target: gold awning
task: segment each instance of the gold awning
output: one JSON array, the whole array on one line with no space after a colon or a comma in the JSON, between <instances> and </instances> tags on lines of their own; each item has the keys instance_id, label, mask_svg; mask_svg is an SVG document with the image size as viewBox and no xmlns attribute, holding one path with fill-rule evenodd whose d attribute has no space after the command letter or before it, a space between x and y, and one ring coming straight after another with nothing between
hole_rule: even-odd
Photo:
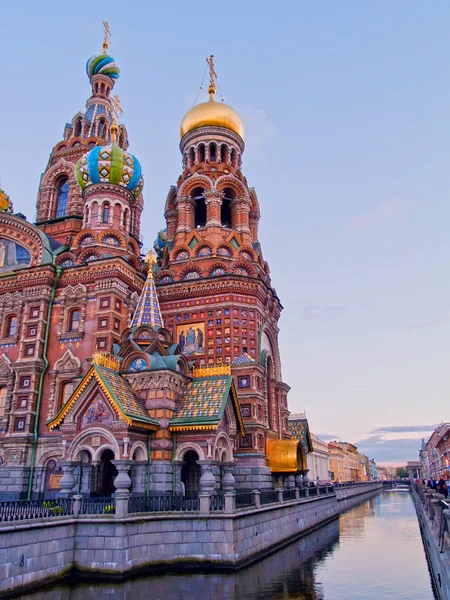
<instances>
[{"instance_id":1,"label":"gold awning","mask_svg":"<svg viewBox=\"0 0 450 600\"><path fill-rule=\"evenodd\" d=\"M272 473L295 473L306 468L304 455L300 440L296 439L276 440L267 439L267 453L269 460L269 465Z\"/></svg>"}]
</instances>

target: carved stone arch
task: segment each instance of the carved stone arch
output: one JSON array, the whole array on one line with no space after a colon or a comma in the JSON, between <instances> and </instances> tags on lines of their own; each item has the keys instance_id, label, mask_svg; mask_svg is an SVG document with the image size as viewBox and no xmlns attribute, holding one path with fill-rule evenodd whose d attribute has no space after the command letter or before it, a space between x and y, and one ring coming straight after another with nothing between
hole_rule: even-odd
<instances>
[{"instance_id":1,"label":"carved stone arch","mask_svg":"<svg viewBox=\"0 0 450 600\"><path fill-rule=\"evenodd\" d=\"M236 258L237 254L237 250L234 247L234 246L227 242L223 241L217 245L215 252L218 256L221 256L226 257L225 255L221 255L220 252L220 248L225 248L229 250L231 254L230 254L229 258Z\"/></svg>"},{"instance_id":2,"label":"carved stone arch","mask_svg":"<svg viewBox=\"0 0 450 600\"><path fill-rule=\"evenodd\" d=\"M124 371L128 371L131 365L135 360L140 359L144 361L146 365L146 369L151 369L151 358L148 354L143 351L140 352L136 350L129 355L123 362L122 369Z\"/></svg>"},{"instance_id":3,"label":"carved stone arch","mask_svg":"<svg viewBox=\"0 0 450 600\"><path fill-rule=\"evenodd\" d=\"M205 175L196 174L183 182L178 191L178 196L186 195L190 195L192 191L197 187L205 188L203 189L207 190L212 189L214 186L213 180Z\"/></svg>"},{"instance_id":4,"label":"carved stone arch","mask_svg":"<svg viewBox=\"0 0 450 600\"><path fill-rule=\"evenodd\" d=\"M169 269L163 269L157 274L156 279L157 282L160 282L166 278L170 278L173 281L175 279L175 275L173 271ZM169 283L168 279L167 281L163 281L163 283Z\"/></svg>"},{"instance_id":5,"label":"carved stone arch","mask_svg":"<svg viewBox=\"0 0 450 600\"><path fill-rule=\"evenodd\" d=\"M215 456L217 451L220 459L222 463L222 457L225 451L226 458L225 462L233 462L234 459L233 454L233 446L231 441L228 435L224 432L220 432L215 439L213 455Z\"/></svg>"},{"instance_id":6,"label":"carved stone arch","mask_svg":"<svg viewBox=\"0 0 450 600\"><path fill-rule=\"evenodd\" d=\"M251 203L251 210L259 215L260 213L259 201L258 200L255 188L250 188L249 191L249 196Z\"/></svg>"},{"instance_id":7,"label":"carved stone arch","mask_svg":"<svg viewBox=\"0 0 450 600\"><path fill-rule=\"evenodd\" d=\"M136 460L143 461L148 460L148 450L144 442L140 441L136 441L132 446L129 452L129 455L132 460ZM137 450L138 451L138 455L139 457L134 458L134 454Z\"/></svg>"},{"instance_id":8,"label":"carved stone arch","mask_svg":"<svg viewBox=\"0 0 450 600\"><path fill-rule=\"evenodd\" d=\"M0 357L0 378L2 377L9 376L13 371L12 363L8 356L6 354L2 354Z\"/></svg>"},{"instance_id":9,"label":"carved stone arch","mask_svg":"<svg viewBox=\"0 0 450 600\"><path fill-rule=\"evenodd\" d=\"M248 261L248 259L243 256L245 252L247 254L251 257L251 260L255 262L257 261L257 257L255 256L255 252L252 247L247 246L243 246L239 248L239 258L241 258L246 261Z\"/></svg>"},{"instance_id":10,"label":"carved stone arch","mask_svg":"<svg viewBox=\"0 0 450 600\"><path fill-rule=\"evenodd\" d=\"M234 264L232 272L235 273L237 270L241 269L245 269L250 277L254 277L254 270L253 266L247 261L239 260Z\"/></svg>"},{"instance_id":11,"label":"carved stone arch","mask_svg":"<svg viewBox=\"0 0 450 600\"><path fill-rule=\"evenodd\" d=\"M67 175L72 180L75 176L75 164L67 160L62 156L58 161L47 170L44 174L41 181L40 186L53 186L56 179L62 175Z\"/></svg>"},{"instance_id":12,"label":"carved stone arch","mask_svg":"<svg viewBox=\"0 0 450 600\"><path fill-rule=\"evenodd\" d=\"M58 452L54 448L51 450L49 450L45 452L41 455L37 461L37 466L40 467L46 467L48 462L53 459L53 460L57 461L62 460L63 456L63 454L62 450Z\"/></svg>"},{"instance_id":13,"label":"carved stone arch","mask_svg":"<svg viewBox=\"0 0 450 600\"><path fill-rule=\"evenodd\" d=\"M77 337L81 337L84 333L86 315L87 295L87 288L82 284L80 283L74 287L70 285L64 289L60 297L60 314L57 334L59 342L66 337L73 337L68 330L69 323L68 322L70 310L79 307L80 309L80 317L79 328L77 332Z\"/></svg>"},{"instance_id":14,"label":"carved stone arch","mask_svg":"<svg viewBox=\"0 0 450 600\"><path fill-rule=\"evenodd\" d=\"M50 393L49 398L47 420L54 418L60 409L64 384L71 382L74 384L74 389L81 378L82 372L82 361L74 355L70 347L59 360L55 362L53 369L49 372L50 378Z\"/></svg>"},{"instance_id":15,"label":"carved stone arch","mask_svg":"<svg viewBox=\"0 0 450 600\"><path fill-rule=\"evenodd\" d=\"M269 327L264 326L260 334L260 351L262 356L265 351L264 357L264 362L263 366L266 367L267 363L267 359L270 355L272 359L274 368L274 380L281 382L281 362L275 335L273 333Z\"/></svg>"},{"instance_id":16,"label":"carved stone arch","mask_svg":"<svg viewBox=\"0 0 450 600\"><path fill-rule=\"evenodd\" d=\"M76 258L74 254L70 252L65 252L61 254L57 257L56 263L57 265L61 265L67 261L71 261L74 265L75 263ZM72 266L68 264L67 264L64 266Z\"/></svg>"},{"instance_id":17,"label":"carved stone arch","mask_svg":"<svg viewBox=\"0 0 450 600\"><path fill-rule=\"evenodd\" d=\"M172 211L176 209L177 189L175 186L171 186L167 195L165 205L164 212L167 219L166 213L169 211Z\"/></svg>"},{"instance_id":18,"label":"carved stone arch","mask_svg":"<svg viewBox=\"0 0 450 600\"><path fill-rule=\"evenodd\" d=\"M26 248L30 254L31 259L30 266L36 266L41 263L44 252L44 236L36 227L25 220L16 216L4 213L0 213L0 236L5 239L20 245Z\"/></svg>"},{"instance_id":19,"label":"carved stone arch","mask_svg":"<svg viewBox=\"0 0 450 600\"><path fill-rule=\"evenodd\" d=\"M114 437L113 433L102 427L90 427L80 432L72 441L67 452L67 460L76 460L78 452L85 449L89 451L91 454L93 461L96 460L96 456L101 454L106 449L111 449L114 453L116 459L120 459L120 450L118 442ZM100 435L108 440L108 444L104 444L95 450L85 442L89 438L96 435Z\"/></svg>"},{"instance_id":20,"label":"carved stone arch","mask_svg":"<svg viewBox=\"0 0 450 600\"><path fill-rule=\"evenodd\" d=\"M172 252L172 256L170 260L171 262L175 262L187 260L190 260L191 256L191 250L189 246L185 244L181 244L174 248ZM177 256L182 252L187 252L188 256L187 258L181 258L177 260Z\"/></svg>"},{"instance_id":21,"label":"carved stone arch","mask_svg":"<svg viewBox=\"0 0 450 600\"><path fill-rule=\"evenodd\" d=\"M72 247L77 247L81 245L83 240L89 237L92 237L96 242L97 236L96 232L94 229L86 228L80 231L75 237L72 244Z\"/></svg>"},{"instance_id":22,"label":"carved stone arch","mask_svg":"<svg viewBox=\"0 0 450 600\"><path fill-rule=\"evenodd\" d=\"M232 176L228 175L223 175L217 179L214 186L217 190L222 191L228 187L234 190L237 196L248 198L248 190L241 180Z\"/></svg>"},{"instance_id":23,"label":"carved stone arch","mask_svg":"<svg viewBox=\"0 0 450 600\"><path fill-rule=\"evenodd\" d=\"M75 356L70 348L69 348L61 358L55 362L54 369L60 372L71 372L78 369L82 369L82 363L80 359Z\"/></svg>"},{"instance_id":24,"label":"carved stone arch","mask_svg":"<svg viewBox=\"0 0 450 600\"><path fill-rule=\"evenodd\" d=\"M225 263L219 262L214 262L208 269L208 275L212 276L215 270L218 269L222 269L226 272L223 274L227 274L228 272L228 267Z\"/></svg>"},{"instance_id":25,"label":"carved stone arch","mask_svg":"<svg viewBox=\"0 0 450 600\"><path fill-rule=\"evenodd\" d=\"M202 449L197 443L193 442L187 442L180 444L177 448L175 456L175 461L183 461L185 455L188 451L192 450L196 452L200 460L205 460L205 455Z\"/></svg>"},{"instance_id":26,"label":"carved stone arch","mask_svg":"<svg viewBox=\"0 0 450 600\"><path fill-rule=\"evenodd\" d=\"M114 459L117 460L121 458L121 454L120 449L118 445L117 440L114 439L114 441L110 441L109 443L103 444L95 451L93 458L93 463L97 463L100 461L102 453L106 450L111 450L114 454Z\"/></svg>"},{"instance_id":27,"label":"carved stone arch","mask_svg":"<svg viewBox=\"0 0 450 600\"><path fill-rule=\"evenodd\" d=\"M201 278L203 276L203 272L201 268L199 266L192 262L189 263L189 264L184 267L182 271L180 271L178 278L179 281L184 280L185 276L192 272L197 272Z\"/></svg>"}]
</instances>

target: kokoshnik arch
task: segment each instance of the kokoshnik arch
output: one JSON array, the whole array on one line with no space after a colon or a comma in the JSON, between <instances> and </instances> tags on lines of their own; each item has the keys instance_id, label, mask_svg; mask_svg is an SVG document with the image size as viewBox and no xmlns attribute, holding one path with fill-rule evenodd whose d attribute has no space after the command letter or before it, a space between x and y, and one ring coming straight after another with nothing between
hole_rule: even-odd
<instances>
[{"instance_id":1,"label":"kokoshnik arch","mask_svg":"<svg viewBox=\"0 0 450 600\"><path fill-rule=\"evenodd\" d=\"M0 196L0 494L11 498L58 494L63 476L82 494L112 494L116 460L131 461L132 492L198 494L201 476L209 480L213 489L221 488L223 476L238 489L270 488L305 472L308 435L295 438L288 426L287 386L282 380L278 338L278 321L282 307L271 282L269 267L263 257L258 235L260 212L257 195L242 173L242 157L245 148L243 123L234 109L216 100L216 77L211 56L209 100L193 107L181 121L182 172L176 185L170 187L164 209L166 227L155 240L155 252L141 259L140 221L144 204L142 170L138 159L129 152L126 126L117 123L117 104L111 96L120 72L104 41L103 52L88 59L87 74L93 91L84 110L64 126L63 139L54 146L39 185L36 223L31 225L21 213L15 213L5 191Z\"/></svg>"}]
</instances>

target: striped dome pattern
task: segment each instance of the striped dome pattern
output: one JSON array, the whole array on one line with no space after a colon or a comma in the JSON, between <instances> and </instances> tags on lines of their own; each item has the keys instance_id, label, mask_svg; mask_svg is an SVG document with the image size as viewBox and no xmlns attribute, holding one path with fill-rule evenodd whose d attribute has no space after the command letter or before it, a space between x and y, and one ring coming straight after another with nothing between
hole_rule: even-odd
<instances>
[{"instance_id":1,"label":"striped dome pattern","mask_svg":"<svg viewBox=\"0 0 450 600\"><path fill-rule=\"evenodd\" d=\"M101 183L107 183L120 186L127 189L137 198L143 190L143 179L141 165L135 156L123 150L114 142L105 146L99 146L95 147L81 158L76 165L76 175L78 183L83 190L90 185Z\"/></svg>"},{"instance_id":2,"label":"striped dome pattern","mask_svg":"<svg viewBox=\"0 0 450 600\"><path fill-rule=\"evenodd\" d=\"M115 63L113 58L106 54L93 55L86 63L86 68L87 74L90 80L94 75L100 74L105 75L116 81L119 77L120 69Z\"/></svg>"}]
</instances>

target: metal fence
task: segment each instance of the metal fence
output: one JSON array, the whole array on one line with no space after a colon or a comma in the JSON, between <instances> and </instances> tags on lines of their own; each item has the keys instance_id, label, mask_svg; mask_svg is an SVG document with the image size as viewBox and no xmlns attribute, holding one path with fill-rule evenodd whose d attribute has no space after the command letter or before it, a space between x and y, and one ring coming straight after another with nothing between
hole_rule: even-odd
<instances>
[{"instance_id":1,"label":"metal fence","mask_svg":"<svg viewBox=\"0 0 450 600\"><path fill-rule=\"evenodd\" d=\"M236 494L236 508L242 508L249 507L254 505L254 496L252 492L242 492Z\"/></svg>"},{"instance_id":2,"label":"metal fence","mask_svg":"<svg viewBox=\"0 0 450 600\"><path fill-rule=\"evenodd\" d=\"M62 498L53 500L20 500L0 502L0 522L20 521L24 520L62 516L73 514L73 500Z\"/></svg>"},{"instance_id":3,"label":"metal fence","mask_svg":"<svg viewBox=\"0 0 450 600\"><path fill-rule=\"evenodd\" d=\"M212 495L210 498L210 510L213 511L217 511L224 510L225 506L225 499L223 494L218 494L220 495Z\"/></svg>"},{"instance_id":4,"label":"metal fence","mask_svg":"<svg viewBox=\"0 0 450 600\"><path fill-rule=\"evenodd\" d=\"M106 514L114 514L115 510L114 499L111 497L94 497L92 498L83 498L81 507L80 514L91 514L95 515Z\"/></svg>"},{"instance_id":5,"label":"metal fence","mask_svg":"<svg viewBox=\"0 0 450 600\"><path fill-rule=\"evenodd\" d=\"M134 496L129 499L129 513L158 512L179 512L196 511L200 509L200 498L187 498L183 496Z\"/></svg>"},{"instance_id":6,"label":"metal fence","mask_svg":"<svg viewBox=\"0 0 450 600\"><path fill-rule=\"evenodd\" d=\"M290 500L294 500L296 497L295 489L287 489L283 490L283 500L285 501Z\"/></svg>"},{"instance_id":7,"label":"metal fence","mask_svg":"<svg viewBox=\"0 0 450 600\"><path fill-rule=\"evenodd\" d=\"M261 491L260 497L261 505L266 504L278 502L278 493L275 491Z\"/></svg>"}]
</instances>

